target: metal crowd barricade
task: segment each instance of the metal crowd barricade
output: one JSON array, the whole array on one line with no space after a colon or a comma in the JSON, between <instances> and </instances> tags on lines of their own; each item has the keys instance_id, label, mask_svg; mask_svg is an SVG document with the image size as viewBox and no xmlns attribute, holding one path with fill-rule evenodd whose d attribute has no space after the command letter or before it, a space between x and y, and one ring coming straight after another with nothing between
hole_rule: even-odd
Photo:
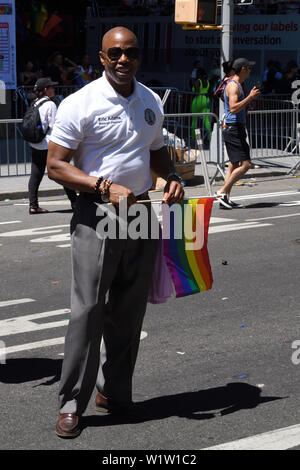
<instances>
[{"instance_id":1,"label":"metal crowd barricade","mask_svg":"<svg viewBox=\"0 0 300 470\"><path fill-rule=\"evenodd\" d=\"M216 148L211 147L211 132L208 134L207 125L209 121L212 130L215 124L219 128L219 123L218 116L213 113L175 113L173 114L165 114L164 125L163 130L166 144L175 166L176 171L180 174L183 180L187 181L193 179L195 176L196 165L207 163L219 164L221 160L219 152L220 147L219 132L216 133L217 143ZM206 168L203 168L203 176L205 176ZM210 152L217 152L213 157Z\"/></svg>"},{"instance_id":2,"label":"metal crowd barricade","mask_svg":"<svg viewBox=\"0 0 300 470\"><path fill-rule=\"evenodd\" d=\"M189 180L195 177L195 168L197 164L203 164L203 158L207 163L220 164L219 147L219 132L217 132L217 145L213 150L210 141L211 137L206 128L204 120L209 120L212 130L215 125L218 126L218 117L212 113L177 113L172 114L165 114L164 131L165 141L175 165L176 171L182 175L183 180ZM10 119L8 120L0 120L0 176L21 176L30 174L31 154L31 150L29 145L22 137L20 126L22 119ZM199 134L201 138L201 147L197 141L196 130L199 130Z\"/></svg>"},{"instance_id":3,"label":"metal crowd barricade","mask_svg":"<svg viewBox=\"0 0 300 470\"><path fill-rule=\"evenodd\" d=\"M203 104L209 102L208 106L205 106L209 108L209 112L215 112L216 108L216 102L212 96L205 94L201 94L190 91L183 91L176 88L168 87L151 87L151 89L159 95L163 102L165 101L164 106L165 113L171 114L186 113L193 113L193 100L198 97L198 101L201 107L201 101L203 101Z\"/></svg>"},{"instance_id":4,"label":"metal crowd barricade","mask_svg":"<svg viewBox=\"0 0 300 470\"><path fill-rule=\"evenodd\" d=\"M153 91L159 95L163 103L165 112L176 113L174 112L179 112L178 109L179 111L178 89L173 87L150 87L152 91Z\"/></svg>"},{"instance_id":5,"label":"metal crowd barricade","mask_svg":"<svg viewBox=\"0 0 300 470\"><path fill-rule=\"evenodd\" d=\"M31 153L29 144L25 142L20 131L20 127L21 119L10 119L8 120L0 120L0 177L7 176L18 176L30 174L30 169Z\"/></svg>"},{"instance_id":6,"label":"metal crowd barricade","mask_svg":"<svg viewBox=\"0 0 300 470\"><path fill-rule=\"evenodd\" d=\"M275 110L261 111L250 111L248 114L248 121L247 125L249 140L251 151L251 157L253 161L264 162L264 164L271 164L270 160L277 159L281 161L276 165L288 168L288 174L294 173L299 165L300 154L299 151L299 133L297 129L298 121L298 109L292 109Z\"/></svg>"},{"instance_id":7,"label":"metal crowd barricade","mask_svg":"<svg viewBox=\"0 0 300 470\"><path fill-rule=\"evenodd\" d=\"M222 124L215 113L168 112L169 109L186 109L182 99L182 92L166 88L162 90L165 114L164 127L165 141L168 147L177 171L182 175L183 179L188 180L194 177L196 165L203 161L216 166L216 173L210 180L211 185L219 171L224 178L224 155L220 129ZM288 174L294 174L300 166L300 134L299 113L298 107L292 107L290 102L284 110L285 104L281 104L281 109L275 109L248 111L248 133L252 160L261 162L265 165L274 165L273 161L277 159L277 166L286 167ZM30 173L31 152L29 144L24 141L19 128L22 119L11 119L7 120L0 120L0 176L25 175ZM75 90L62 87L65 94ZM199 129L199 138L197 143L196 129ZM190 92L185 92L186 96L190 96Z\"/></svg>"},{"instance_id":8,"label":"metal crowd barricade","mask_svg":"<svg viewBox=\"0 0 300 470\"><path fill-rule=\"evenodd\" d=\"M253 106L253 110L259 110L263 111L272 110L281 110L294 109L295 106L291 99L291 94L261 94L258 99L251 103L251 106Z\"/></svg>"}]
</instances>

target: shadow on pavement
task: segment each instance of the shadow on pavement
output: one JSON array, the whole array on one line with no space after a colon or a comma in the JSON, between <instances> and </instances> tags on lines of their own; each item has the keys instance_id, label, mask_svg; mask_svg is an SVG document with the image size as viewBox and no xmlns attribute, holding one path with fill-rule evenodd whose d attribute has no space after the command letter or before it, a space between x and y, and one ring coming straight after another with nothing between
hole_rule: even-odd
<instances>
[{"instance_id":1,"label":"shadow on pavement","mask_svg":"<svg viewBox=\"0 0 300 470\"><path fill-rule=\"evenodd\" d=\"M262 404L288 397L261 397L261 389L255 386L245 383L230 383L225 386L201 391L183 393L155 398L139 403L146 411L147 417L132 419L126 419L111 415L90 416L83 417L83 427L92 427L121 424L133 422L140 422L165 419L174 416L190 419L201 420L206 420L233 413L242 410L254 408Z\"/></svg>"},{"instance_id":2,"label":"shadow on pavement","mask_svg":"<svg viewBox=\"0 0 300 470\"><path fill-rule=\"evenodd\" d=\"M252 209L267 208L276 207L283 203L265 202L261 202L263 203L258 203L247 205L244 206L245 209Z\"/></svg>"},{"instance_id":3,"label":"shadow on pavement","mask_svg":"<svg viewBox=\"0 0 300 470\"><path fill-rule=\"evenodd\" d=\"M58 213L62 214L66 213L66 214L70 213L70 214L74 212L72 208L68 209L54 210L49 211L49 213Z\"/></svg>"},{"instance_id":4,"label":"shadow on pavement","mask_svg":"<svg viewBox=\"0 0 300 470\"><path fill-rule=\"evenodd\" d=\"M141 406L141 415L133 418L126 418L114 415L83 416L82 421L83 427L92 427L158 420L165 419L174 416L198 420L205 420L233 413L242 410L255 408L262 404L277 400L283 399L288 397L261 397L261 388L246 383L234 382L225 386L203 390L158 397L137 403L137 407ZM8 359L6 364L0 364L0 381L9 384L16 384L50 378L46 381L33 386L51 385L59 381L61 373L62 359L33 358L29 359L21 358L17 359ZM92 394L91 401L96 397Z\"/></svg>"},{"instance_id":5,"label":"shadow on pavement","mask_svg":"<svg viewBox=\"0 0 300 470\"><path fill-rule=\"evenodd\" d=\"M7 359L5 364L0 364L0 382L6 383L15 384L39 380L50 377L53 377L45 382L37 385L51 385L60 380L62 363L62 359L56 359L56 360L44 358L17 358L15 359Z\"/></svg>"}]
</instances>

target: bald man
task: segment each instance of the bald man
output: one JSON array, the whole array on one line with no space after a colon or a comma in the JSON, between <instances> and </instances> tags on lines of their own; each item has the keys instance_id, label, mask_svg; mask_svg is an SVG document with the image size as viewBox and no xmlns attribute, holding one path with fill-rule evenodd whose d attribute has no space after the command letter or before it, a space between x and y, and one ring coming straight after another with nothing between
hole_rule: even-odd
<instances>
[{"instance_id":1,"label":"bald man","mask_svg":"<svg viewBox=\"0 0 300 470\"><path fill-rule=\"evenodd\" d=\"M136 81L135 77L140 61L140 53L136 36L127 28L119 27L108 31L103 38L100 59L104 67L104 75L65 99L58 110L49 146L47 164L49 177L65 186L80 192L71 225L72 258L71 316L66 337L64 357L59 392L59 416L56 427L56 434L63 438L73 438L81 433L81 419L96 385L95 409L100 412L118 414L127 417L140 417L138 404L132 402L132 378L138 351L141 331L159 240L148 238L120 237L108 236L101 228L103 203L111 202L118 212L121 197L129 208L139 200L149 199L148 190L152 184L150 168L167 181L164 194L164 201L169 204L183 201L184 193L180 178L176 173L164 143L162 128L164 116L161 100L155 93ZM145 204L148 221L151 216L151 204ZM69 164L73 157L74 165Z\"/></svg>"}]
</instances>

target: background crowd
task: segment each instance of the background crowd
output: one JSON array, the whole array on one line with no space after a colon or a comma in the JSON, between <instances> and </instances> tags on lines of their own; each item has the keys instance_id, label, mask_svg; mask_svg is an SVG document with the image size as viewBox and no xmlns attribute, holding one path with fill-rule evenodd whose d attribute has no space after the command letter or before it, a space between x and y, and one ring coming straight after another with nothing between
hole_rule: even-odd
<instances>
[{"instance_id":1,"label":"background crowd","mask_svg":"<svg viewBox=\"0 0 300 470\"><path fill-rule=\"evenodd\" d=\"M34 58L26 60L20 73L18 82L19 86L33 86L38 78L45 77L50 77L53 81L57 82L59 86L69 86L74 85L83 86L90 82L99 76L99 71L91 63L90 57L86 54L78 60L62 56L64 55L59 51L54 51L48 58L45 63L40 63L40 61L33 59Z\"/></svg>"},{"instance_id":2,"label":"background crowd","mask_svg":"<svg viewBox=\"0 0 300 470\"><path fill-rule=\"evenodd\" d=\"M60 86L83 86L100 76L103 71L93 65L88 53L79 59L72 59L63 56L62 52L56 51L49 56L45 63L42 64L34 58L26 60L19 75L18 86L33 86L38 78L45 77L49 77ZM293 91L292 86L293 81L300 79L300 71L298 65L295 61L290 61L284 65L275 60L269 60L261 78L262 86L262 94L290 95ZM219 63L217 59L213 59L209 70L205 70L202 66L200 61L194 62L189 82L189 91L193 91L198 93L201 86L200 82L205 83L206 94L213 95L221 80L226 73L226 65L222 72ZM210 85L207 87L206 82Z\"/></svg>"},{"instance_id":3,"label":"background crowd","mask_svg":"<svg viewBox=\"0 0 300 470\"><path fill-rule=\"evenodd\" d=\"M298 65L295 61L290 61L284 66L275 60L269 60L261 78L261 90L262 94L291 95L294 90L292 86L293 81L300 79L300 71ZM194 62L194 66L190 78L190 91L199 91L199 83L203 83L209 82L209 87L207 93L213 95L217 88L223 76L229 74L228 65L230 61L223 64L223 72L221 73L220 67L218 62L215 58L212 62L210 70L206 71L201 65L200 61Z\"/></svg>"}]
</instances>

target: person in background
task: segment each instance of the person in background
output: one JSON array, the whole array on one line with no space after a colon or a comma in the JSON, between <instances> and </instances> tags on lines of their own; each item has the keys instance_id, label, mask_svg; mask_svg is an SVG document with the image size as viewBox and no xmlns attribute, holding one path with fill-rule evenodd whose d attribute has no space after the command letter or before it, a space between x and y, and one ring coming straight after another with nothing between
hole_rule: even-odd
<instances>
[{"instance_id":1,"label":"person in background","mask_svg":"<svg viewBox=\"0 0 300 470\"><path fill-rule=\"evenodd\" d=\"M213 59L211 67L210 71L209 69L208 77L210 84L210 88L212 91L213 92L215 91L217 86L220 79L221 74L220 69L219 63L217 59Z\"/></svg>"},{"instance_id":2,"label":"person in background","mask_svg":"<svg viewBox=\"0 0 300 470\"><path fill-rule=\"evenodd\" d=\"M39 71L34 71L34 63L30 60L28 60L25 65L24 71L20 72L20 76L19 85L26 86L33 86L36 82L37 79L41 77L41 72Z\"/></svg>"},{"instance_id":3,"label":"person in background","mask_svg":"<svg viewBox=\"0 0 300 470\"><path fill-rule=\"evenodd\" d=\"M74 74L78 66L77 64L68 58L64 58L62 54L58 51L55 51L49 58L47 62L47 72L51 79L57 82L59 86L69 85L74 77Z\"/></svg>"},{"instance_id":4,"label":"person in background","mask_svg":"<svg viewBox=\"0 0 300 470\"><path fill-rule=\"evenodd\" d=\"M197 79L194 80L194 84L192 90L197 95L193 98L191 106L191 113L211 113L211 102L210 98L211 90L210 82L209 82L207 74L198 69L197 74ZM205 137L209 140L211 136L211 120L210 116L203 116L203 123L206 133ZM199 117L193 117L191 127L192 125L192 136L195 137L195 130L198 126Z\"/></svg>"},{"instance_id":5,"label":"person in background","mask_svg":"<svg viewBox=\"0 0 300 470\"><path fill-rule=\"evenodd\" d=\"M299 72L298 66L296 62L295 61L291 61L287 64L286 68L286 72L283 75L281 79L277 81L276 92L278 94L287 95L291 95L293 92L292 83L298 78Z\"/></svg>"},{"instance_id":6,"label":"person in background","mask_svg":"<svg viewBox=\"0 0 300 470\"><path fill-rule=\"evenodd\" d=\"M200 61L195 61L193 65L193 69L190 76L189 83L190 89L192 92L193 88L193 87L197 86L197 83L196 83L199 77L199 76L203 75L205 71L204 70L201 65Z\"/></svg>"},{"instance_id":7,"label":"person in background","mask_svg":"<svg viewBox=\"0 0 300 470\"><path fill-rule=\"evenodd\" d=\"M274 94L278 85L278 81L282 78L282 74L280 71L280 65L273 60L269 60L271 61L268 61L266 70L264 72L262 80L262 86L263 84L262 92L265 94L270 94L270 93Z\"/></svg>"},{"instance_id":8,"label":"person in background","mask_svg":"<svg viewBox=\"0 0 300 470\"><path fill-rule=\"evenodd\" d=\"M96 74L89 55L85 54L82 58L82 60L81 65L78 65L75 71L76 75L76 80L80 79L79 84L81 84L81 80L85 86L96 78Z\"/></svg>"},{"instance_id":9,"label":"person in background","mask_svg":"<svg viewBox=\"0 0 300 470\"><path fill-rule=\"evenodd\" d=\"M55 87L58 83L53 81L48 77L38 79L34 87L34 93L36 94L36 98L32 105L37 105L42 101L46 101L40 106L39 111L40 117L43 130L46 135L42 141L38 143L30 143L32 150L32 155L31 172L28 186L29 194L29 215L47 213L46 209L40 207L38 201L38 190L46 169L47 156L49 139L53 128L57 110L57 106L52 99L55 95ZM75 191L66 188L67 195L70 200L73 211L76 203L77 196Z\"/></svg>"},{"instance_id":10,"label":"person in background","mask_svg":"<svg viewBox=\"0 0 300 470\"><path fill-rule=\"evenodd\" d=\"M223 63L222 64L223 71L225 75L222 79L220 79L217 87L215 91L214 92L214 97L220 99L224 102L224 89L226 85L231 78L234 74L235 72L233 68L232 69L233 61L231 60Z\"/></svg>"},{"instance_id":11,"label":"person in background","mask_svg":"<svg viewBox=\"0 0 300 470\"><path fill-rule=\"evenodd\" d=\"M219 202L220 208L232 209L235 207L242 207L230 200L230 195L233 184L243 177L246 172L251 168L250 149L247 142L246 125L246 108L252 100L257 98L260 94L260 90L254 86L247 97L242 86L244 82L250 75L252 67L255 63L243 58L239 58L234 61L232 67L235 73L227 83L224 90L225 116L225 125L223 131L223 137L228 155L229 161L224 183L221 189L216 193L215 197Z\"/></svg>"}]
</instances>

